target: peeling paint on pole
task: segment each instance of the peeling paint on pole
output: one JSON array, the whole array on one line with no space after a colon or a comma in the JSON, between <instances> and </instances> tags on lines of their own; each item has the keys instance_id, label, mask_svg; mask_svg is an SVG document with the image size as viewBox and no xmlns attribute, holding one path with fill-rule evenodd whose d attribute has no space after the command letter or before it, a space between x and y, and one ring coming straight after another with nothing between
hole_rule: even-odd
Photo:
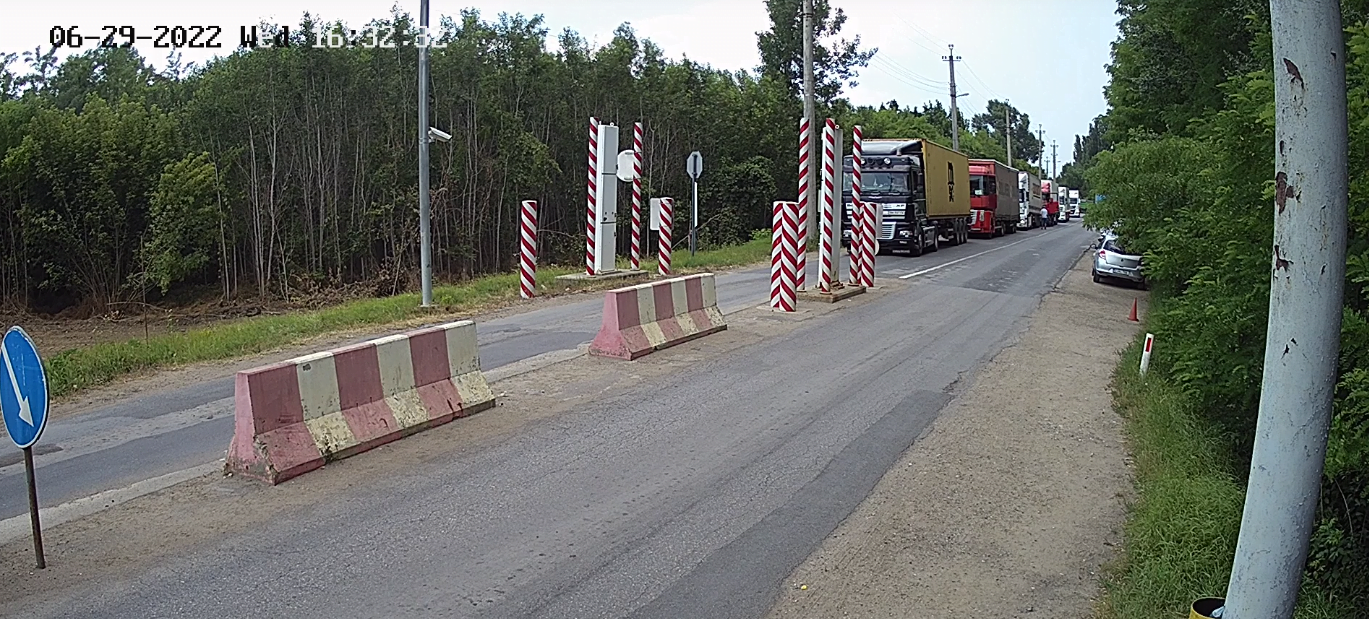
<instances>
[{"instance_id":1,"label":"peeling paint on pole","mask_svg":"<svg viewBox=\"0 0 1369 619\"><path fill-rule=\"evenodd\" d=\"M1270 308L1260 406L1243 518L1226 599L1226 619L1287 618L1293 614L1306 560L1320 489L1336 379L1344 285L1348 195L1346 86L1341 13L1338 0L1271 0L1275 83L1276 165Z\"/></svg>"}]
</instances>

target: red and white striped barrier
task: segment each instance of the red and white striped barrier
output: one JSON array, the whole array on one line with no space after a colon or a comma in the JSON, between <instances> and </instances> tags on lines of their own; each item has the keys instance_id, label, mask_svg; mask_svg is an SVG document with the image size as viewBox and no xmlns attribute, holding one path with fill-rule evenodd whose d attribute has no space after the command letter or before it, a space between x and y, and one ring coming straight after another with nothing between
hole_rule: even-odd
<instances>
[{"instance_id":1,"label":"red and white striped barrier","mask_svg":"<svg viewBox=\"0 0 1369 619\"><path fill-rule=\"evenodd\" d=\"M662 197L660 201L660 218L658 233L658 270L660 275L667 276L671 275L671 261L673 212L674 198Z\"/></svg>"},{"instance_id":2,"label":"red and white striped barrier","mask_svg":"<svg viewBox=\"0 0 1369 619\"><path fill-rule=\"evenodd\" d=\"M785 289L787 285L785 249L785 233L784 215L786 208L784 202L777 201L772 204L772 243L770 293L770 307L790 311L784 307Z\"/></svg>"},{"instance_id":3,"label":"red and white striped barrier","mask_svg":"<svg viewBox=\"0 0 1369 619\"><path fill-rule=\"evenodd\" d=\"M880 204L866 202L861 204L863 211L862 222L865 234L861 237L864 244L862 254L862 271L860 281L860 285L867 287L874 287L875 263L877 256L877 239L880 232L876 228L878 220L877 209L882 208Z\"/></svg>"},{"instance_id":4,"label":"red and white striped barrier","mask_svg":"<svg viewBox=\"0 0 1369 619\"><path fill-rule=\"evenodd\" d=\"M538 235L537 220L537 201L522 201L520 233L520 293L523 299L533 298L536 293L536 281L535 277L536 269Z\"/></svg>"},{"instance_id":5,"label":"red and white striped barrier","mask_svg":"<svg viewBox=\"0 0 1369 619\"><path fill-rule=\"evenodd\" d=\"M588 350L593 355L632 360L655 351L726 329L726 323L717 303L714 274L700 274L653 282L606 292L601 329Z\"/></svg>"},{"instance_id":6,"label":"red and white striped barrier","mask_svg":"<svg viewBox=\"0 0 1369 619\"><path fill-rule=\"evenodd\" d=\"M808 221L810 208L808 195L810 190L811 166L811 126L808 118L802 118L800 122L799 159L799 186L797 206L798 210L797 221L797 246L795 273L795 289L799 291L806 290L806 252L808 241Z\"/></svg>"},{"instance_id":7,"label":"red and white striped barrier","mask_svg":"<svg viewBox=\"0 0 1369 619\"><path fill-rule=\"evenodd\" d=\"M1143 351L1141 358L1139 371L1141 375L1145 375L1147 373L1153 346L1154 336L1147 332L1145 340Z\"/></svg>"},{"instance_id":8,"label":"red and white striped barrier","mask_svg":"<svg viewBox=\"0 0 1369 619\"><path fill-rule=\"evenodd\" d=\"M238 373L235 378L235 432L226 457L226 470L276 484L321 467L328 461L348 457L436 425L493 407L496 401L480 369L474 322L461 321L302 357Z\"/></svg>"},{"instance_id":9,"label":"red and white striped barrier","mask_svg":"<svg viewBox=\"0 0 1369 619\"><path fill-rule=\"evenodd\" d=\"M590 120L588 150L588 190L586 275L595 275L595 242L597 199L597 186L599 173L597 156L598 144L599 122L597 118L591 117Z\"/></svg>"},{"instance_id":10,"label":"red and white striped barrier","mask_svg":"<svg viewBox=\"0 0 1369 619\"><path fill-rule=\"evenodd\" d=\"M834 204L834 194L836 190L836 183L834 166L836 125L833 119L827 118L823 133L822 175L821 186L822 203L820 247L820 265L819 284L821 292L830 292L834 286L835 269L833 264Z\"/></svg>"},{"instance_id":11,"label":"red and white striped barrier","mask_svg":"<svg viewBox=\"0 0 1369 619\"><path fill-rule=\"evenodd\" d=\"M772 227L772 237L771 308L791 313L795 310L796 266L798 250L797 241L797 225L798 203L778 201L773 203Z\"/></svg>"},{"instance_id":12,"label":"red and white striped barrier","mask_svg":"<svg viewBox=\"0 0 1369 619\"><path fill-rule=\"evenodd\" d=\"M643 156L643 124L639 122L634 124L633 143L633 158L634 172L632 186L631 221L630 263L632 270L640 270L642 224L642 188Z\"/></svg>"},{"instance_id":13,"label":"red and white striped barrier","mask_svg":"<svg viewBox=\"0 0 1369 619\"><path fill-rule=\"evenodd\" d=\"M852 185L852 204L851 213L852 227L850 241L848 245L849 251L850 283L859 285L863 272L863 265L865 245L864 236L866 229L864 225L865 209L861 200L861 184L863 160L862 156L863 148L863 140L862 129L859 125L853 127L852 156L853 162Z\"/></svg>"}]
</instances>

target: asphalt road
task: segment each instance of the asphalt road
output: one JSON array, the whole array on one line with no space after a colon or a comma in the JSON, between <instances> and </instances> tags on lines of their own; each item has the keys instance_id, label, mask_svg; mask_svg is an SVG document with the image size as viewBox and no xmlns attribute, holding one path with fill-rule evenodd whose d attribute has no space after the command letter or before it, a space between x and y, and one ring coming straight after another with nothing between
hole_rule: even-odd
<instances>
[{"instance_id":1,"label":"asphalt road","mask_svg":"<svg viewBox=\"0 0 1369 619\"><path fill-rule=\"evenodd\" d=\"M232 435L232 376L224 376L169 391L139 396L91 412L51 422L35 454L42 505L55 505L221 459ZM919 277L931 278L971 268L981 280L967 282L967 287L988 290L1026 285L1036 276L1062 273L1066 266L1038 261L1036 257L1062 255L1077 256L1080 246L1089 240L1077 223L989 240L974 240L965 246L945 248L922 257L881 256L878 262L879 277L894 277L945 267ZM590 300L555 306L479 323L478 332L483 369L489 370L551 351L571 349L592 339L598 328L602 301L597 296ZM718 278L718 299L725 313L765 303L768 296L768 268L725 273ZM0 519L22 516L28 510L21 453L6 442L0 449Z\"/></svg>"},{"instance_id":2,"label":"asphalt road","mask_svg":"<svg viewBox=\"0 0 1369 619\"><path fill-rule=\"evenodd\" d=\"M894 461L936 417L960 382L1020 331L1042 295L1076 260L1091 235L1075 225L953 248L924 259L883 259L890 275L918 273L905 290L798 324L797 330L687 368L541 423L464 458L423 461L404 474L352 488L290 519L277 519L254 531L231 533L217 546L123 578L99 582L33 616L90 617L213 617L236 616L359 617L759 617L769 608L783 578L861 501ZM486 330L494 348L550 326L575 332L587 324L567 305ZM728 303L753 304L761 294L734 288ZM759 278L751 271L732 281Z\"/></svg>"}]
</instances>

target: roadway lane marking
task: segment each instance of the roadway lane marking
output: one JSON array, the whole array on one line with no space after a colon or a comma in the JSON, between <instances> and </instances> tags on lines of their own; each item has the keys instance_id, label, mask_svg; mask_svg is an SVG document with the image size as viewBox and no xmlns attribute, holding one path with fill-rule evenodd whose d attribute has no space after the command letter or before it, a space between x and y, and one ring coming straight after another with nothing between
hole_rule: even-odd
<instances>
[{"instance_id":1,"label":"roadway lane marking","mask_svg":"<svg viewBox=\"0 0 1369 619\"><path fill-rule=\"evenodd\" d=\"M975 258L1026 242L1034 239L1034 237L1015 242L959 259L946 263L905 275L899 276L899 279L908 279L922 275Z\"/></svg>"}]
</instances>

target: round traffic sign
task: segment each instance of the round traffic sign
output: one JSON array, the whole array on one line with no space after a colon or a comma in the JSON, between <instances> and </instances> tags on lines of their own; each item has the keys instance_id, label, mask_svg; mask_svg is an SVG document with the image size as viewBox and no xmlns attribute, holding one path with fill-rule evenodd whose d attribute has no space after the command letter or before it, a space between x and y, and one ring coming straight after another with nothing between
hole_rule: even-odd
<instances>
[{"instance_id":1,"label":"round traffic sign","mask_svg":"<svg viewBox=\"0 0 1369 619\"><path fill-rule=\"evenodd\" d=\"M8 434L17 446L22 449L30 447L39 439L45 427L49 409L49 395L45 372L33 341L21 327L13 326L0 341L0 389L0 409Z\"/></svg>"}]
</instances>

